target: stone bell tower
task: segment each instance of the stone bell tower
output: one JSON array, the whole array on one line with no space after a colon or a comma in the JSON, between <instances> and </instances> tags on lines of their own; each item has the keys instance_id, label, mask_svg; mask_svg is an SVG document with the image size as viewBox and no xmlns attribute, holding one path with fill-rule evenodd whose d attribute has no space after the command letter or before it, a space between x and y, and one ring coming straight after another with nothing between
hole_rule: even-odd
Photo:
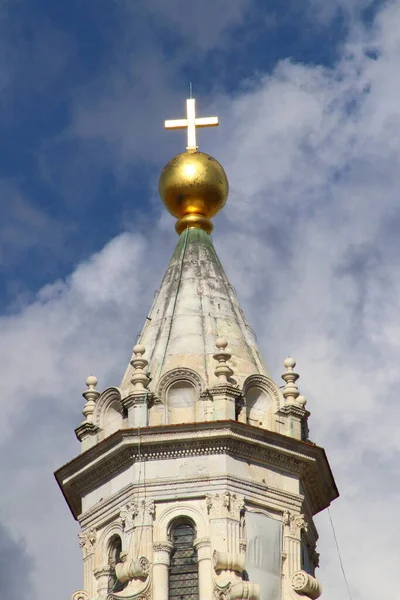
<instances>
[{"instance_id":1,"label":"stone bell tower","mask_svg":"<svg viewBox=\"0 0 400 600\"><path fill-rule=\"evenodd\" d=\"M197 150L196 126L218 125L217 118L197 119L194 99L187 100L187 119L166 122L166 128L188 128L188 149L168 162L160 177L160 194L168 210L177 218L176 229L180 237L121 384L99 392L95 376L86 379L84 422L75 430L81 445L81 454L56 472L56 478L75 518L81 525L79 540L83 553L84 587L72 595L72 600L282 600L319 598L322 587L315 577L317 532L312 518L339 495L324 451L309 440L307 401L299 394L295 361L291 357L284 360L283 389L272 380L211 241L212 217L223 207L229 191L225 171L214 158Z\"/></svg>"}]
</instances>

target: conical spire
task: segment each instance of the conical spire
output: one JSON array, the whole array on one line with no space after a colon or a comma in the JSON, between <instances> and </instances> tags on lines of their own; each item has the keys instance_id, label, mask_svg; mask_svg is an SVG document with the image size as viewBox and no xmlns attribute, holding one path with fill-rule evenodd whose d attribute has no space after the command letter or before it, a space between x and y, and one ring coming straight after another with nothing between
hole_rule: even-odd
<instances>
[{"instance_id":1,"label":"conical spire","mask_svg":"<svg viewBox=\"0 0 400 600\"><path fill-rule=\"evenodd\" d=\"M245 318L234 291L217 256L210 235L201 229L189 228L182 233L172 257L150 313L147 318L139 341L146 349L146 357L149 362L148 368L151 378L149 389L154 390L162 374L171 369L182 367L191 368L201 375L206 386L216 384L214 353L216 340L221 337L227 341L232 357L230 361L235 373L234 379L241 384L248 375L259 373L269 375L257 347L254 335ZM129 366L123 379L121 391L128 389L133 369Z\"/></svg>"}]
</instances>

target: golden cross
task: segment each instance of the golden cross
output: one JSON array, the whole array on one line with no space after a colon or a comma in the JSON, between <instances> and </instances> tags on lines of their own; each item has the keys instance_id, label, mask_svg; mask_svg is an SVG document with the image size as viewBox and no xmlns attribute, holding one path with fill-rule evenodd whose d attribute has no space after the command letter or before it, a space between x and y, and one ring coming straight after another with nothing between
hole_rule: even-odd
<instances>
[{"instance_id":1,"label":"golden cross","mask_svg":"<svg viewBox=\"0 0 400 600\"><path fill-rule=\"evenodd\" d=\"M180 129L187 128L187 137L188 141L187 150L197 149L198 147L196 143L196 127L200 127L219 126L218 117L196 118L195 107L195 99L191 98L186 100L187 114L187 119L169 120L165 121L165 129Z\"/></svg>"}]
</instances>

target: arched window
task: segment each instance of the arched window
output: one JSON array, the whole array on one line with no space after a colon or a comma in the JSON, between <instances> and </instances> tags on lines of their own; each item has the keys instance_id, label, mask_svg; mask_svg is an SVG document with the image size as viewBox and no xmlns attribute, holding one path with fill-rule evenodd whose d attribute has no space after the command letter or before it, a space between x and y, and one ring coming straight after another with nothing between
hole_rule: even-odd
<instances>
[{"instance_id":1,"label":"arched window","mask_svg":"<svg viewBox=\"0 0 400 600\"><path fill-rule=\"evenodd\" d=\"M188 381L182 380L184 381L177 381L170 385L167 391L168 423L186 423L195 422L195 407L196 391L193 385Z\"/></svg>"},{"instance_id":2,"label":"arched window","mask_svg":"<svg viewBox=\"0 0 400 600\"><path fill-rule=\"evenodd\" d=\"M172 528L170 536L170 540L173 545L169 571L169 600L199 600L199 592L197 552L194 546L194 541L196 534L193 524L190 521L186 520L177 522Z\"/></svg>"},{"instance_id":3,"label":"arched window","mask_svg":"<svg viewBox=\"0 0 400 600\"><path fill-rule=\"evenodd\" d=\"M247 417L247 422L251 425L266 428L271 428L272 422L272 412L271 399L268 393L260 387L253 386L248 389L246 393Z\"/></svg>"},{"instance_id":4,"label":"arched window","mask_svg":"<svg viewBox=\"0 0 400 600\"><path fill-rule=\"evenodd\" d=\"M108 584L108 592L114 592L121 591L124 586L116 577L115 570L116 564L120 562L120 558L122 549L122 544L120 536L115 534L110 538L108 546L108 565L110 569L110 572Z\"/></svg>"}]
</instances>

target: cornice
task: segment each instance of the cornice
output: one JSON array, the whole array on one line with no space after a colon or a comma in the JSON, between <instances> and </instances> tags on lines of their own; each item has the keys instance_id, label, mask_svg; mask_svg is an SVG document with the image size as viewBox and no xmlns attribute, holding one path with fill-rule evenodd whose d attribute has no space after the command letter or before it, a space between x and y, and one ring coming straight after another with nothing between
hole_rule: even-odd
<instances>
[{"instance_id":1,"label":"cornice","mask_svg":"<svg viewBox=\"0 0 400 600\"><path fill-rule=\"evenodd\" d=\"M273 467L299 476L305 489L313 514L325 508L338 494L324 451L313 444L301 441L234 421L219 421L206 423L177 426L148 427L141 430L140 443L141 458L146 461L212 454L227 454ZM138 457L138 444L139 440L137 430L126 429L119 431L67 464L56 472L56 477L75 517L81 512L80 505L81 496L102 482L128 467Z\"/></svg>"}]
</instances>

